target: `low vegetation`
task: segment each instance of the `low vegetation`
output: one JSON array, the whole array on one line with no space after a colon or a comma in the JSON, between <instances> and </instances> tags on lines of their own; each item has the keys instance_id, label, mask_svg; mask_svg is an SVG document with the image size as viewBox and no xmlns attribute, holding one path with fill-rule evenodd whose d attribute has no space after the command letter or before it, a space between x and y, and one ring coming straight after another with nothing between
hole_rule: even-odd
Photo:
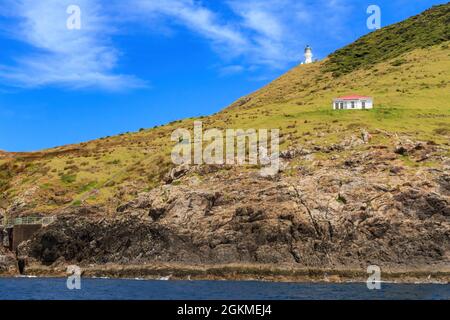
<instances>
[{"instance_id":1,"label":"low vegetation","mask_svg":"<svg viewBox=\"0 0 450 320\"><path fill-rule=\"evenodd\" d=\"M335 78L358 69L370 67L377 63L396 58L406 53L419 48L425 48L436 45L450 40L450 6L447 4L433 7L421 14L404 21L371 33L361 38L355 42L341 49L330 55L329 60L324 67L325 72L333 72ZM398 65L402 64L403 60L394 60L393 65Z\"/></svg>"},{"instance_id":2,"label":"low vegetation","mask_svg":"<svg viewBox=\"0 0 450 320\"><path fill-rule=\"evenodd\" d=\"M352 135L359 135L362 128L373 134L372 143L393 147L395 135L403 135L415 140L428 141L448 147L450 139L450 66L449 32L450 4L432 8L424 14L372 33L333 54L323 61L296 67L264 88L238 101L217 114L201 118L204 128L279 128L281 132L281 149L301 145L312 146L316 145L325 146L342 141ZM160 184L164 176L173 166L170 159L170 153L173 143L169 140L174 129L183 128L192 130L194 118L174 122L167 125L87 142L76 145L64 146L34 153L12 153L0 154L0 175L1 207L5 209L18 199L27 204L29 210L50 214L61 208L61 203L76 205L99 205L111 212L121 203L132 199L140 192L149 190ZM354 111L348 110L332 111L331 104L332 98L349 93L356 93L373 96L375 103L374 110ZM324 154L325 158L334 154ZM428 165L424 162L416 165Z\"/></svg>"}]
</instances>

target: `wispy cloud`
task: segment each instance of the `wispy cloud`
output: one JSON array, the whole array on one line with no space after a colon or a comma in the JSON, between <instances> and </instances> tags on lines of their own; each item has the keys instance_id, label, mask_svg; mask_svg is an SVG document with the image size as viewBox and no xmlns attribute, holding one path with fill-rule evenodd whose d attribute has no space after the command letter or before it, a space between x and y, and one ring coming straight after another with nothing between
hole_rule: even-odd
<instances>
[{"instance_id":1,"label":"wispy cloud","mask_svg":"<svg viewBox=\"0 0 450 320\"><path fill-rule=\"evenodd\" d=\"M209 42L212 48L223 60L224 65L218 69L219 75L266 70L279 70L301 59L304 46L310 43L318 32L337 38L344 28L342 17L348 9L347 0L222 0L219 6L212 6L211 2L196 0L108 0L77 0L76 4L82 8L82 30L67 30L66 25L66 8L74 1L68 0L2 0L0 7L0 16L8 16L8 25L4 22L0 26L8 37L24 42L29 46L28 52L14 58L12 63L0 66L0 80L10 85L22 87L62 86L74 89L90 87L117 90L145 86L145 82L132 75L121 74L117 71L118 61L122 54L126 54L126 48L119 49L115 47L113 40L116 30L123 32L137 23L144 24L150 33L168 29L175 33L179 27L188 30Z\"/></svg>"},{"instance_id":2,"label":"wispy cloud","mask_svg":"<svg viewBox=\"0 0 450 320\"><path fill-rule=\"evenodd\" d=\"M161 23L167 26L174 25L183 27L210 41L213 49L222 57L227 65L235 66L238 64L245 65L245 69L253 65L259 65L274 69L284 69L288 64L298 61L302 58L304 46L316 38L316 33L327 34L333 37L338 37L343 30L345 19L341 19L349 8L346 0L245 0L224 0L220 2L223 6L227 7L229 12L223 13L207 1L181 0L161 0L157 1L135 0L131 4L122 4L121 11L140 20L148 25L149 30L155 29L159 31Z\"/></svg>"},{"instance_id":3,"label":"wispy cloud","mask_svg":"<svg viewBox=\"0 0 450 320\"><path fill-rule=\"evenodd\" d=\"M220 68L219 69L219 74L222 76L228 76L232 75L239 74L245 71L245 68L241 65L230 65Z\"/></svg>"},{"instance_id":4,"label":"wispy cloud","mask_svg":"<svg viewBox=\"0 0 450 320\"><path fill-rule=\"evenodd\" d=\"M93 0L77 0L78 5L82 8L82 28L78 30L69 30L66 23L68 17L66 10L72 1L58 0L24 1L12 0L4 0L0 10L0 15L9 15L9 19L15 19L15 23L5 26L7 34L11 37L24 42L30 46L28 54L16 57L13 64L8 66L0 66L0 77L3 81L15 86L24 87L39 87L49 85L55 85L73 88L98 87L110 90L116 90L145 85L142 81L132 76L116 74L113 71L116 66L120 52L112 46L109 39L111 28L107 23L106 17L101 14L100 2Z\"/></svg>"},{"instance_id":5,"label":"wispy cloud","mask_svg":"<svg viewBox=\"0 0 450 320\"><path fill-rule=\"evenodd\" d=\"M240 23L244 27L252 45L248 51L253 63L263 64L276 68L285 68L287 64L303 59L303 50L306 44L312 44L318 33L332 37L337 37L336 30L343 31L345 18L348 7L347 0L317 0L313 1L303 0L250 0L246 1L228 0L228 3L236 15L242 19Z\"/></svg>"},{"instance_id":6,"label":"wispy cloud","mask_svg":"<svg viewBox=\"0 0 450 320\"><path fill-rule=\"evenodd\" d=\"M236 28L230 24L220 22L216 14L212 11L202 6L199 2L195 2L191 0L174 0L156 1L136 0L136 9L146 13L150 12L163 14L177 19L177 21L192 30L201 34L207 38L220 43L234 44L245 44L246 40Z\"/></svg>"},{"instance_id":7,"label":"wispy cloud","mask_svg":"<svg viewBox=\"0 0 450 320\"><path fill-rule=\"evenodd\" d=\"M150 30L154 29L160 31L160 24L182 27L187 29L210 41L212 46L219 52L235 57L243 54L248 45L248 40L244 33L240 30L240 26L232 21L227 21L217 13L203 5L201 2L190 0L161 0L157 1L139 0L134 0L131 5L128 3L120 3L117 7L122 12L130 16L147 25Z\"/></svg>"}]
</instances>

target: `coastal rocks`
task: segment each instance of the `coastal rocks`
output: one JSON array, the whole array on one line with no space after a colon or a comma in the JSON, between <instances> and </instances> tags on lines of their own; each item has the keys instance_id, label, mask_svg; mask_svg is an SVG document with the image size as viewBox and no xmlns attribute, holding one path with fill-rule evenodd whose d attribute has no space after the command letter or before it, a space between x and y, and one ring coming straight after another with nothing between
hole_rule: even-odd
<instances>
[{"instance_id":1,"label":"coastal rocks","mask_svg":"<svg viewBox=\"0 0 450 320\"><path fill-rule=\"evenodd\" d=\"M186 176L188 176L192 173L198 174L200 176L208 175L213 174L221 170L229 170L231 167L231 165L213 165L209 164L197 165L191 165L185 164L173 168L167 173L163 179L164 184L170 184L177 180L181 179Z\"/></svg>"},{"instance_id":2,"label":"coastal rocks","mask_svg":"<svg viewBox=\"0 0 450 320\"><path fill-rule=\"evenodd\" d=\"M391 174L396 175L400 173L404 170L404 168L400 166L394 166L390 168L389 171Z\"/></svg>"},{"instance_id":3,"label":"coastal rocks","mask_svg":"<svg viewBox=\"0 0 450 320\"><path fill-rule=\"evenodd\" d=\"M405 146L401 145L399 145L395 147L394 152L397 154L402 155L406 155L408 154L408 150Z\"/></svg>"},{"instance_id":4,"label":"coastal rocks","mask_svg":"<svg viewBox=\"0 0 450 320\"><path fill-rule=\"evenodd\" d=\"M20 255L47 265L66 263L85 264L133 264L152 263L203 264L282 264L306 267L366 266L372 264L406 267L415 267L419 265L449 265L450 249L450 200L448 194L448 173L438 168L415 169L404 165L392 148L364 145L363 139L356 139L356 150L346 144L328 149L324 147L308 150L302 148L290 149L283 153L284 162L289 168L276 173L274 178L261 178L259 167L193 166L189 168L176 168L169 176L176 179L169 184L162 184L147 192L138 193L133 200L118 205L115 213L106 218L99 207L97 215L66 212L53 224L41 230L28 242L19 247ZM296 164L297 160L305 161L320 148L320 166L313 163ZM413 155L427 150L427 145L410 151ZM334 160L326 159L326 151L336 152ZM345 145L350 151L342 154Z\"/></svg>"},{"instance_id":5,"label":"coastal rocks","mask_svg":"<svg viewBox=\"0 0 450 320\"><path fill-rule=\"evenodd\" d=\"M7 210L8 214L13 215L20 213L24 211L29 208L29 204L27 200L21 197L19 197L14 200L14 201L8 208Z\"/></svg>"},{"instance_id":6,"label":"coastal rocks","mask_svg":"<svg viewBox=\"0 0 450 320\"><path fill-rule=\"evenodd\" d=\"M66 205L73 201L73 200L71 197L67 196L50 196L49 198L49 202L51 203L59 206Z\"/></svg>"},{"instance_id":7,"label":"coastal rocks","mask_svg":"<svg viewBox=\"0 0 450 320\"><path fill-rule=\"evenodd\" d=\"M363 129L362 131L361 129L361 138L363 142L367 144L368 143L369 143L372 138L372 136L368 131Z\"/></svg>"},{"instance_id":8,"label":"coastal rocks","mask_svg":"<svg viewBox=\"0 0 450 320\"><path fill-rule=\"evenodd\" d=\"M297 155L298 150L296 149L290 149L280 152L280 158L285 159L290 159L288 160L294 159Z\"/></svg>"},{"instance_id":9,"label":"coastal rocks","mask_svg":"<svg viewBox=\"0 0 450 320\"><path fill-rule=\"evenodd\" d=\"M33 203L39 195L39 187L35 186L33 187L28 189L21 193L20 195L16 197L9 207L7 207L6 212L9 216L16 216L33 208Z\"/></svg>"},{"instance_id":10,"label":"coastal rocks","mask_svg":"<svg viewBox=\"0 0 450 320\"><path fill-rule=\"evenodd\" d=\"M340 145L343 149L348 150L352 149L358 146L362 145L366 143L363 139L352 136L354 135L351 136L343 141Z\"/></svg>"},{"instance_id":11,"label":"coastal rocks","mask_svg":"<svg viewBox=\"0 0 450 320\"><path fill-rule=\"evenodd\" d=\"M45 265L50 265L62 259L76 263L95 263L100 264L109 262L122 263L133 262L137 263L144 258L148 260L170 260L170 256L175 258L178 247L179 240L174 238L162 227L156 224L150 224L137 218L117 219L97 221L73 216L67 216L58 220L55 224L37 233L27 247L22 248L22 254L36 259Z\"/></svg>"},{"instance_id":12,"label":"coastal rocks","mask_svg":"<svg viewBox=\"0 0 450 320\"><path fill-rule=\"evenodd\" d=\"M0 229L0 248L2 245L5 249L6 248L10 247L10 243L9 234L6 228L4 230L2 226Z\"/></svg>"},{"instance_id":13,"label":"coastal rocks","mask_svg":"<svg viewBox=\"0 0 450 320\"><path fill-rule=\"evenodd\" d=\"M410 214L414 213L422 218L426 218L435 215L441 215L445 217L450 217L450 202L444 197L437 193L433 192L427 192L419 189L413 188L407 188L407 189L399 193L394 197L399 203L399 209L406 214Z\"/></svg>"},{"instance_id":14,"label":"coastal rocks","mask_svg":"<svg viewBox=\"0 0 450 320\"><path fill-rule=\"evenodd\" d=\"M414 142L407 140L395 146L394 151L397 154L404 156L411 156L418 162L424 161L429 159L432 153L436 151L436 145L431 142L426 143L424 142Z\"/></svg>"},{"instance_id":15,"label":"coastal rocks","mask_svg":"<svg viewBox=\"0 0 450 320\"><path fill-rule=\"evenodd\" d=\"M193 191L177 186L165 186L155 189L148 193L141 193L135 200L117 208L118 212L126 214L138 213L141 218L150 217L154 221L158 220L166 214L175 217L177 222L181 223L185 220L198 216L208 215L218 199L220 198L220 193L216 192L200 191Z\"/></svg>"},{"instance_id":16,"label":"coastal rocks","mask_svg":"<svg viewBox=\"0 0 450 320\"><path fill-rule=\"evenodd\" d=\"M446 173L442 175L437 180L443 192L450 194L450 174L448 173Z\"/></svg>"},{"instance_id":17,"label":"coastal rocks","mask_svg":"<svg viewBox=\"0 0 450 320\"><path fill-rule=\"evenodd\" d=\"M445 170L449 171L450 169L450 158L446 157L443 157L442 163L443 165Z\"/></svg>"},{"instance_id":18,"label":"coastal rocks","mask_svg":"<svg viewBox=\"0 0 450 320\"><path fill-rule=\"evenodd\" d=\"M17 269L17 261L13 255L11 254L4 254L0 253L0 272L2 273L6 273L6 272L10 273L13 272Z\"/></svg>"},{"instance_id":19,"label":"coastal rocks","mask_svg":"<svg viewBox=\"0 0 450 320\"><path fill-rule=\"evenodd\" d=\"M164 178L164 182L167 184L169 184L173 182L175 180L180 178L186 174L190 170L190 166L186 164L185 165L181 165L171 169L168 173Z\"/></svg>"},{"instance_id":20,"label":"coastal rocks","mask_svg":"<svg viewBox=\"0 0 450 320\"><path fill-rule=\"evenodd\" d=\"M95 216L104 213L104 209L100 206L96 205L84 205L82 206L75 206L65 207L61 210L57 211L59 215L68 215L87 216Z\"/></svg>"},{"instance_id":21,"label":"coastal rocks","mask_svg":"<svg viewBox=\"0 0 450 320\"><path fill-rule=\"evenodd\" d=\"M279 156L281 159L290 160L300 156L305 156L310 155L313 151L309 149L305 148L301 146L297 146L299 147L292 147L286 150L282 151L281 151Z\"/></svg>"},{"instance_id":22,"label":"coastal rocks","mask_svg":"<svg viewBox=\"0 0 450 320\"><path fill-rule=\"evenodd\" d=\"M118 208L118 217L94 221L88 217L69 216L60 218L56 223L39 231L21 253L46 265L58 263L97 264L113 263L124 264L161 262L222 264L229 263L291 264L308 267L323 267L357 265L370 263L407 266L411 264L448 263L446 253L450 248L450 228L448 199L437 191L438 186L419 187L422 177L408 179L411 187L391 188L387 182L402 177L372 175L370 180L365 176L356 177L344 168L331 172L325 167L310 175L297 177L281 176L279 180L262 180L253 173L236 171L216 172L194 186L185 179L181 185L165 185L141 194L134 200Z\"/></svg>"},{"instance_id":23,"label":"coastal rocks","mask_svg":"<svg viewBox=\"0 0 450 320\"><path fill-rule=\"evenodd\" d=\"M137 196L135 200L119 206L116 210L119 213L128 213L132 210L134 212L141 212L144 216L145 214L147 209L151 204L151 199L149 198L147 193L142 193Z\"/></svg>"},{"instance_id":24,"label":"coastal rocks","mask_svg":"<svg viewBox=\"0 0 450 320\"><path fill-rule=\"evenodd\" d=\"M4 248L2 246L0 242L0 273L14 273L17 267L17 262L15 256L10 252Z\"/></svg>"}]
</instances>

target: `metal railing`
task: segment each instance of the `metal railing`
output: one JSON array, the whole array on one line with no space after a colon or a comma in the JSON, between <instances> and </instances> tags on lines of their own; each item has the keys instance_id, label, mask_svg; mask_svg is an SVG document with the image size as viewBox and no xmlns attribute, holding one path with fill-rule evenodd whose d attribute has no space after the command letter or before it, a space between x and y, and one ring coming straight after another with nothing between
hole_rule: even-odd
<instances>
[{"instance_id":1,"label":"metal railing","mask_svg":"<svg viewBox=\"0 0 450 320\"><path fill-rule=\"evenodd\" d=\"M13 227L17 225L21 225L40 224L46 226L56 221L56 216L38 217L33 217L29 216L31 217L21 217L5 220L3 226L4 228L8 228Z\"/></svg>"}]
</instances>

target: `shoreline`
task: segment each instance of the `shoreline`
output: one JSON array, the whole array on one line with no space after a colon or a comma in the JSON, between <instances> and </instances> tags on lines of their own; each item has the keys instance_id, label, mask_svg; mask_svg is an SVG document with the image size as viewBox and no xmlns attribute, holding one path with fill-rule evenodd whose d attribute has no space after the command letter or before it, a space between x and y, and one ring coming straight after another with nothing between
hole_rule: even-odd
<instances>
[{"instance_id":1,"label":"shoreline","mask_svg":"<svg viewBox=\"0 0 450 320\"><path fill-rule=\"evenodd\" d=\"M210 280L219 281L250 281L273 282L320 283L365 283L370 275L366 270L354 268L341 268L337 269L321 268L303 268L283 267L267 265L207 265L203 266L193 265L159 264L149 264L147 265L100 265L80 266L83 278L96 278L142 280L185 280L206 281ZM450 284L450 270L447 266L439 269L429 268L419 269L381 268L381 283L409 284ZM21 276L25 277L52 278L65 278L69 275L66 271L68 265L53 267L38 265L29 265L22 275L14 270L0 272L0 279Z\"/></svg>"}]
</instances>

